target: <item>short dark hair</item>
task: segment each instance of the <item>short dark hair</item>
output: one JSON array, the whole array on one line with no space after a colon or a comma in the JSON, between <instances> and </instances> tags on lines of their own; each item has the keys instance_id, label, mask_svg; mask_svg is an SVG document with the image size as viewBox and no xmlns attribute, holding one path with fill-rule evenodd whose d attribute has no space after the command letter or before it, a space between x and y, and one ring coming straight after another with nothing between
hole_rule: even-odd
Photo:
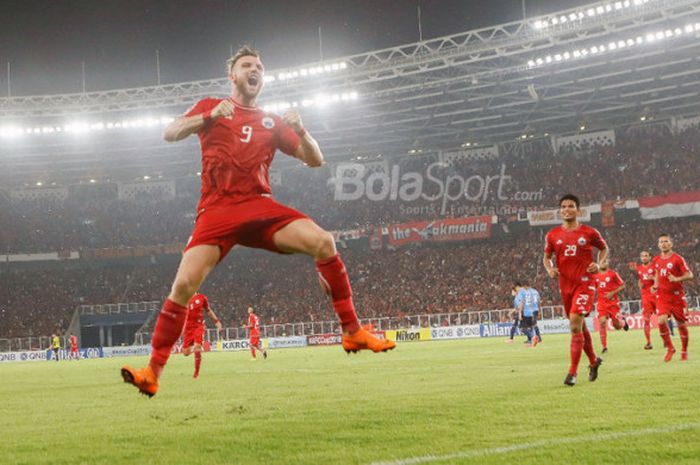
<instances>
[{"instance_id":1,"label":"short dark hair","mask_svg":"<svg viewBox=\"0 0 700 465\"><path fill-rule=\"evenodd\" d=\"M515 281L513 285L514 288L521 287L525 286L524 285L524 282L520 281Z\"/></svg>"},{"instance_id":2,"label":"short dark hair","mask_svg":"<svg viewBox=\"0 0 700 465\"><path fill-rule=\"evenodd\" d=\"M658 238L665 237L669 237L667 238L671 239L671 235L667 233L662 233L660 234L659 234Z\"/></svg>"},{"instance_id":3,"label":"short dark hair","mask_svg":"<svg viewBox=\"0 0 700 465\"><path fill-rule=\"evenodd\" d=\"M227 69L228 73L230 74L237 61L241 58L247 56L251 56L260 58L260 52L248 45L244 45L239 48L235 54L226 61Z\"/></svg>"},{"instance_id":4,"label":"short dark hair","mask_svg":"<svg viewBox=\"0 0 700 465\"><path fill-rule=\"evenodd\" d=\"M559 206L561 206L562 202L568 200L572 200L575 204L577 209L581 208L580 207L580 201L578 197L572 194L566 194L559 199Z\"/></svg>"}]
</instances>

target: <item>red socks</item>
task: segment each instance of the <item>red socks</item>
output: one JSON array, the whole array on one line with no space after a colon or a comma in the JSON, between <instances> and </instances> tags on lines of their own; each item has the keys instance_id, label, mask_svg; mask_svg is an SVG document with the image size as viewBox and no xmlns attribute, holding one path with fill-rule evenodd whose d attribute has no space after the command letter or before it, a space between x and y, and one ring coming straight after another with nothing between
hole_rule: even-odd
<instances>
[{"instance_id":1,"label":"red socks","mask_svg":"<svg viewBox=\"0 0 700 465\"><path fill-rule=\"evenodd\" d=\"M570 352L571 362L569 370L569 375L576 375L581 356L582 351L584 344L584 335L581 333L575 333L571 335L571 339Z\"/></svg>"},{"instance_id":2,"label":"red socks","mask_svg":"<svg viewBox=\"0 0 700 465\"><path fill-rule=\"evenodd\" d=\"M152 340L152 353L149 365L157 377L160 377L162 370L170 355L172 347L181 335L187 313L186 307L180 305L168 299L167 299L163 305L162 309L158 317Z\"/></svg>"},{"instance_id":3,"label":"red socks","mask_svg":"<svg viewBox=\"0 0 700 465\"><path fill-rule=\"evenodd\" d=\"M605 324L601 324L600 327L600 336L602 347L605 348L607 347L607 321Z\"/></svg>"},{"instance_id":4,"label":"red socks","mask_svg":"<svg viewBox=\"0 0 700 465\"><path fill-rule=\"evenodd\" d=\"M596 364L596 355L593 347L592 338L590 333L585 322L583 324L582 334L584 339L583 350L586 354L589 360L590 365Z\"/></svg>"},{"instance_id":5,"label":"red socks","mask_svg":"<svg viewBox=\"0 0 700 465\"><path fill-rule=\"evenodd\" d=\"M343 331L351 334L360 330L360 324L354 306L352 299L352 292L346 269L338 254L328 259L317 261L316 266L323 284L329 287L334 309L340 320Z\"/></svg>"},{"instance_id":6,"label":"red socks","mask_svg":"<svg viewBox=\"0 0 700 465\"><path fill-rule=\"evenodd\" d=\"M688 329L686 324L679 324L678 327L679 332L681 341L682 351L683 352L687 352L688 345L689 335Z\"/></svg>"},{"instance_id":7,"label":"red socks","mask_svg":"<svg viewBox=\"0 0 700 465\"><path fill-rule=\"evenodd\" d=\"M256 352L255 348L251 346L250 349L253 359L256 359Z\"/></svg>"},{"instance_id":8,"label":"red socks","mask_svg":"<svg viewBox=\"0 0 700 465\"><path fill-rule=\"evenodd\" d=\"M651 328L650 321L648 320L644 320L644 332L646 339L647 344L651 344Z\"/></svg>"},{"instance_id":9,"label":"red socks","mask_svg":"<svg viewBox=\"0 0 700 465\"><path fill-rule=\"evenodd\" d=\"M668 352L673 351L674 347L670 336L668 324L666 323L659 323L659 333L666 346ZM687 335L687 328L686 333Z\"/></svg>"},{"instance_id":10,"label":"red socks","mask_svg":"<svg viewBox=\"0 0 700 465\"><path fill-rule=\"evenodd\" d=\"M200 368L202 360L202 356L200 351L195 351L194 355L195 365L195 369L193 377L196 378L199 376Z\"/></svg>"}]
</instances>

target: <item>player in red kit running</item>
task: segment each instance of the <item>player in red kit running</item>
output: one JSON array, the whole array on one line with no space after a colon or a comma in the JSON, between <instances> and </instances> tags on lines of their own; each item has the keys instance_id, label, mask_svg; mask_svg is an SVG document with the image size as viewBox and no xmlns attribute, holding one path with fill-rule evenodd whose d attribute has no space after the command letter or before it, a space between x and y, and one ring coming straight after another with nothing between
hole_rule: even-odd
<instances>
[{"instance_id":1,"label":"player in red kit running","mask_svg":"<svg viewBox=\"0 0 700 465\"><path fill-rule=\"evenodd\" d=\"M77 337L72 333L71 332L69 340L70 348L70 359L74 359L79 360L80 358L78 343Z\"/></svg>"},{"instance_id":2,"label":"player in red kit running","mask_svg":"<svg viewBox=\"0 0 700 465\"><path fill-rule=\"evenodd\" d=\"M269 181L269 168L277 149L296 158L311 167L321 167L324 159L318 144L305 129L297 111L290 109L282 117L262 111L257 105L257 98L263 87L265 71L258 52L248 47L243 47L227 61L228 77L232 84L232 95L226 99L204 98L165 128L164 139L172 143L197 133L202 149L201 194L193 233L185 248L171 291L158 317L152 341L152 356L148 366L138 371L125 365L121 370L124 381L135 385L141 393L152 396L158 391L158 380L184 324L187 303L209 273L236 244L287 254L302 253L312 257L324 287L330 296L343 330L343 347L347 352L368 349L378 352L394 349L395 342L379 339L361 327L354 306L347 271L337 252L332 234L324 230L301 212L277 203L272 197Z\"/></svg>"},{"instance_id":3,"label":"player in red kit running","mask_svg":"<svg viewBox=\"0 0 700 465\"><path fill-rule=\"evenodd\" d=\"M198 378L201 366L203 337L206 329L203 316L205 310L216 325L217 331L221 331L222 325L210 305L206 296L200 293L195 293L188 302L187 311L183 340L183 355L188 356L194 352L195 368L192 378Z\"/></svg>"},{"instance_id":4,"label":"player in red kit running","mask_svg":"<svg viewBox=\"0 0 700 465\"><path fill-rule=\"evenodd\" d=\"M593 247L599 249L599 261L605 260L608 255L608 247L599 232L593 228L578 222L578 216L581 212L579 198L568 193L559 200L559 212L564 224L549 231L547 235L543 263L546 270L551 278L559 277L560 290L566 315L569 319L571 334L570 356L571 362L564 384L571 386L575 385L582 349L589 358L589 381L595 381L598 376L598 370L603 360L595 355L590 333L585 323L585 318L593 308L594 276L599 270L599 265L593 258ZM552 255L556 255L556 267L552 262Z\"/></svg>"},{"instance_id":5,"label":"player in red kit running","mask_svg":"<svg viewBox=\"0 0 700 465\"><path fill-rule=\"evenodd\" d=\"M630 263L630 270L636 271L641 295L641 301L644 330L646 341L644 349L649 350L653 349L651 338L651 317L657 312L657 295L651 291L654 284L655 274L655 269L652 260L652 256L650 252L643 250L640 254L640 263Z\"/></svg>"},{"instance_id":6,"label":"player in red kit running","mask_svg":"<svg viewBox=\"0 0 700 465\"><path fill-rule=\"evenodd\" d=\"M254 309L252 307L248 307L248 315L249 313L248 323L247 327L249 331L249 340L250 348L253 360L257 359L256 358L256 349L262 353L265 360L267 357L267 352L262 346L260 339L259 319L257 315L254 313Z\"/></svg>"},{"instance_id":7,"label":"player in red kit running","mask_svg":"<svg viewBox=\"0 0 700 465\"><path fill-rule=\"evenodd\" d=\"M655 281L651 292L658 292L657 306L659 315L658 321L660 336L664 340L667 350L664 360L669 363L675 352L669 332L668 323L669 316L673 316L677 323L681 341L681 361L686 361L689 335L686 320L688 309L684 298L685 294L682 283L693 279L693 274L688 267L683 257L672 251L673 243L669 234L661 234L658 239L658 246L661 253L654 258L653 263L655 270Z\"/></svg>"},{"instance_id":8,"label":"player in red kit running","mask_svg":"<svg viewBox=\"0 0 700 465\"><path fill-rule=\"evenodd\" d=\"M616 330L624 329L626 332L630 329L625 319L620 317L619 293L625 289L625 283L617 272L608 268L608 259L600 260L599 267L600 271L595 276L595 281L597 292L597 308L602 348L602 353L607 353L607 323L609 319Z\"/></svg>"}]
</instances>

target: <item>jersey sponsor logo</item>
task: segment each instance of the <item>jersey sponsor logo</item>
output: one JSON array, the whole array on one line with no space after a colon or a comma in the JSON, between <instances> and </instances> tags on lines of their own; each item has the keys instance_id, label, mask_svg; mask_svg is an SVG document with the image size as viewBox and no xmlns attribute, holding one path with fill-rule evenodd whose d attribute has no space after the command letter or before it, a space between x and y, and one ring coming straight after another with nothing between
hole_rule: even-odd
<instances>
[{"instance_id":1,"label":"jersey sponsor logo","mask_svg":"<svg viewBox=\"0 0 700 465\"><path fill-rule=\"evenodd\" d=\"M271 129L274 128L275 124L274 120L270 117L264 117L262 120L262 126L267 129Z\"/></svg>"},{"instance_id":2,"label":"jersey sponsor logo","mask_svg":"<svg viewBox=\"0 0 700 465\"><path fill-rule=\"evenodd\" d=\"M580 237L577 242L578 242L578 244L582 246L586 244L587 241L586 240L584 237Z\"/></svg>"}]
</instances>

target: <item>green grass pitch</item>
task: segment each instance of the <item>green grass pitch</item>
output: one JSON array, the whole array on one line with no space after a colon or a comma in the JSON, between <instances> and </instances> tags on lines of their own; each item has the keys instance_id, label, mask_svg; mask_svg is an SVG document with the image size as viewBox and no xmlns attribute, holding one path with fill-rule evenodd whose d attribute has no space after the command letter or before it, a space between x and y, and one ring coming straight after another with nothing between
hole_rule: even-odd
<instances>
[{"instance_id":1,"label":"green grass pitch","mask_svg":"<svg viewBox=\"0 0 700 465\"><path fill-rule=\"evenodd\" d=\"M4 420L0 440L0 463L5 464L364 464L552 464L671 464L700 463L700 346L700 329L691 330L690 361L665 363L657 333L654 351L644 351L641 331L609 334L609 350L596 383L588 383L586 361L582 362L578 385L571 389L562 385L568 364L569 335L545 336L545 342L536 348L505 344L502 338L404 343L391 353L346 355L338 346L271 351L269 359L251 362L249 352L204 354L201 378L192 380L193 359L173 354L162 379L159 393L149 400L121 381L118 368L123 364L142 365L146 358L84 360L79 362L8 364L0 365L0 417Z\"/></svg>"}]
</instances>

